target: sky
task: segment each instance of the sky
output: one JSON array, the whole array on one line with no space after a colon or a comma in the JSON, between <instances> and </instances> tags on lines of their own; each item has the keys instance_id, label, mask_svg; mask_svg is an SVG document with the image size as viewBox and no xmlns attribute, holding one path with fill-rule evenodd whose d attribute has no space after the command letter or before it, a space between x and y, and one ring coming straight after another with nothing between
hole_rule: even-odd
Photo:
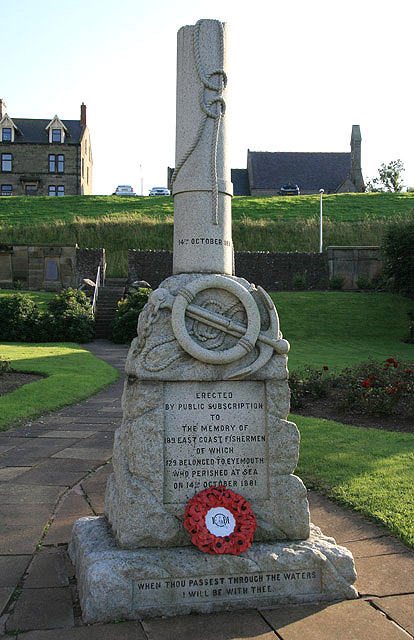
<instances>
[{"instance_id":1,"label":"sky","mask_svg":"<svg viewBox=\"0 0 414 640\"><path fill-rule=\"evenodd\" d=\"M181 26L195 23L201 18L217 19L228 24L229 44L227 119L231 168L246 168L247 151L302 151L349 152L352 124L360 124L362 137L362 169L364 178L375 177L380 165L400 158L405 166L404 185L414 187L414 123L412 98L413 52L412 35L414 12L414 0L349 0L344 4L331 0L255 0L115 0L0 0L0 37L2 77L0 92L10 117L79 119L81 102L87 104L87 123L90 131L93 155L93 194L111 194L118 184L128 184L145 196L153 186L167 186L167 167L175 164L176 35Z\"/></svg>"}]
</instances>

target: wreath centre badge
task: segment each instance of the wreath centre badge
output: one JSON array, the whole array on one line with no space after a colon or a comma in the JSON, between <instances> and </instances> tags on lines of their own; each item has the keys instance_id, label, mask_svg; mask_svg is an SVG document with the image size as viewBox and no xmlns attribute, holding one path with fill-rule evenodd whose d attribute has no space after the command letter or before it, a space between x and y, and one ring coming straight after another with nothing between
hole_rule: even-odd
<instances>
[{"instance_id":1,"label":"wreath centre badge","mask_svg":"<svg viewBox=\"0 0 414 640\"><path fill-rule=\"evenodd\" d=\"M192 543L202 551L211 554L229 554L238 555L247 550L253 540L253 534L257 527L256 519L246 499L241 495L235 493L223 485L208 488L196 494L189 502L185 510L184 526L191 536Z\"/></svg>"}]
</instances>

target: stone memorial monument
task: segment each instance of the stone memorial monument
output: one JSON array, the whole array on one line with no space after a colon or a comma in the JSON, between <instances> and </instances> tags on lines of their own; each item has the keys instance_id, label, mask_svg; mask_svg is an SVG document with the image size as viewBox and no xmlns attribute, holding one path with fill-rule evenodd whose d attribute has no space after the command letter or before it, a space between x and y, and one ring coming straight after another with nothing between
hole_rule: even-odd
<instances>
[{"instance_id":1,"label":"stone memorial monument","mask_svg":"<svg viewBox=\"0 0 414 640\"><path fill-rule=\"evenodd\" d=\"M282 338L277 312L269 295L262 288L233 275L233 249L231 235L231 205L232 187L226 147L227 92L226 59L227 26L216 20L200 20L196 25L183 27L178 34L176 168L172 178L174 201L174 272L151 295L139 318L137 338L133 340L127 359L122 426L116 431L113 458L114 471L108 482L105 500L105 517L84 518L75 522L69 551L76 567L84 621L89 622L236 609L357 597L353 584L356 578L352 554L311 524L306 490L301 480L294 475L299 449L299 434L296 425L288 421L289 397L287 366L288 342ZM211 486L224 487L247 500L257 524L252 545L242 553L205 553L193 544L184 523L187 504L195 495ZM226 515L215 513L216 530L230 520Z\"/></svg>"}]
</instances>

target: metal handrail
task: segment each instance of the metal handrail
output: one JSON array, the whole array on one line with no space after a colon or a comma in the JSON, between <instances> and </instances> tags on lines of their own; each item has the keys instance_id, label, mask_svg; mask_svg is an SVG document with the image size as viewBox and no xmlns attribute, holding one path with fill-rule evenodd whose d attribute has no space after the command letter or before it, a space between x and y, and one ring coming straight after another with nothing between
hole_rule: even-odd
<instances>
[{"instance_id":1,"label":"metal handrail","mask_svg":"<svg viewBox=\"0 0 414 640\"><path fill-rule=\"evenodd\" d=\"M95 281L94 296L93 294L92 307L92 311L95 316L97 302L99 293L100 279L100 273L101 269L99 265L98 267Z\"/></svg>"}]
</instances>

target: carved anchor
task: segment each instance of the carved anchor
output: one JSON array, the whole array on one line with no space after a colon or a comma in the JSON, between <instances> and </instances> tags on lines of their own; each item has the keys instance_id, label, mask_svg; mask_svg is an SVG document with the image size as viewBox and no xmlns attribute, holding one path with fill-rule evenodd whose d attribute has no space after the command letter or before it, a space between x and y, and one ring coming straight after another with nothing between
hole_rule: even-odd
<instances>
[{"instance_id":1,"label":"carved anchor","mask_svg":"<svg viewBox=\"0 0 414 640\"><path fill-rule=\"evenodd\" d=\"M171 318L173 330L177 341L184 350L198 360L211 364L227 364L240 359L256 347L259 351L259 355L254 362L247 366L234 370L226 375L224 379L241 379L253 373L263 367L270 359L274 351L284 355L289 351L290 346L287 341L279 337L279 323L277 313L270 296L259 286L258 290L263 299L270 318L270 326L266 331L260 332L260 313L257 304L250 291L235 280L218 275L213 275L203 279L195 280L179 290L175 297L162 287L151 293L149 301L156 309L163 308L170 308L172 313ZM247 316L247 326L232 319L191 303L195 296L201 291L209 288L223 289L236 296L244 306ZM202 347L192 339L187 330L185 323L186 316L219 330L239 339L236 345L228 349L222 350L209 350Z\"/></svg>"}]
</instances>

